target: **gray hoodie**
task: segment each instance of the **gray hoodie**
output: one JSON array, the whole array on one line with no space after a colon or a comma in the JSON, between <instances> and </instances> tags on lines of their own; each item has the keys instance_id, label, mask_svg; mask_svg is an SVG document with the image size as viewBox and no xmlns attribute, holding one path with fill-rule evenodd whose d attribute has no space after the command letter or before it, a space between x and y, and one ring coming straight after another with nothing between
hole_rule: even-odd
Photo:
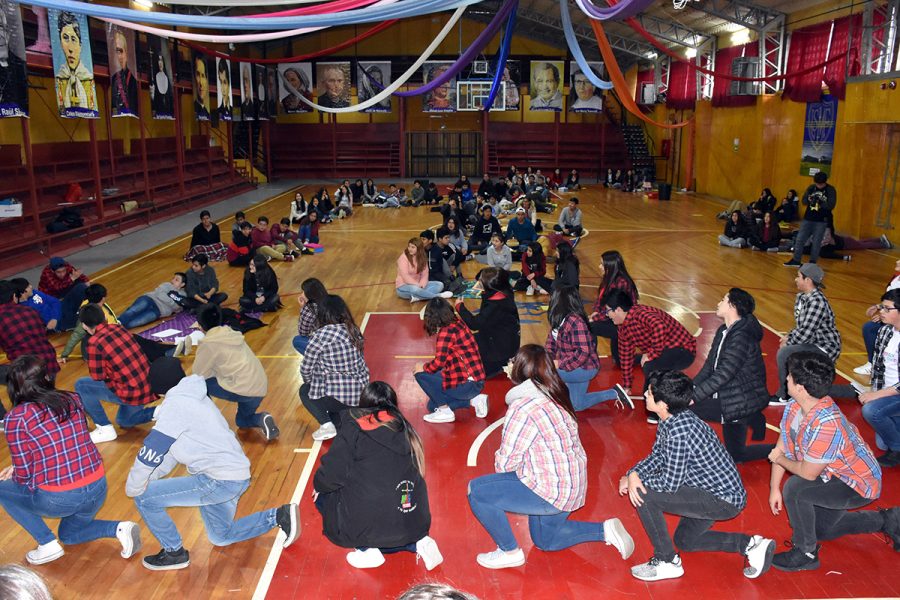
<instances>
[{"instance_id":1,"label":"gray hoodie","mask_svg":"<svg viewBox=\"0 0 900 600\"><path fill-rule=\"evenodd\" d=\"M207 395L205 381L200 375L192 375L184 378L169 391L156 413L157 417L156 423L145 439L127 478L125 490L128 497L135 497L144 493L151 482L166 476L179 464L184 464L191 475L203 474L213 479L227 481L242 481L250 479L250 463L243 451L239 442L220 411Z\"/></svg>"},{"instance_id":2,"label":"gray hoodie","mask_svg":"<svg viewBox=\"0 0 900 600\"><path fill-rule=\"evenodd\" d=\"M184 297L183 290L178 290L169 282L165 282L146 295L153 301L160 313L160 317L165 317L181 311L182 308L168 295L173 292Z\"/></svg>"}]
</instances>

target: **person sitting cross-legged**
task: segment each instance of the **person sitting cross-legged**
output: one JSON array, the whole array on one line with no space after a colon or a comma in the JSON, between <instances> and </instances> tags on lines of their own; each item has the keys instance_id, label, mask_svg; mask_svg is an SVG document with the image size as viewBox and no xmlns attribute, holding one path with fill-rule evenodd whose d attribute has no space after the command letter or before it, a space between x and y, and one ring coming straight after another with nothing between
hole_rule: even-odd
<instances>
[{"instance_id":1,"label":"person sitting cross-legged","mask_svg":"<svg viewBox=\"0 0 900 600\"><path fill-rule=\"evenodd\" d=\"M676 546L683 552L729 552L743 555L749 564L743 571L746 578L758 578L770 568L775 548L775 541L759 535L750 536L742 533L709 531L715 521L730 521L740 514L747 502L747 494L733 461L711 427L698 418L689 408L693 393L693 384L688 376L676 371L656 371L650 377L650 384L645 394L648 408L659 416L660 421L651 453L632 467L619 481L619 494L628 497L634 507L653 546L654 554L648 562L632 567L632 576L643 581L654 581L681 577L685 573ZM681 517L672 539L669 534L665 518L666 513Z\"/></svg>"},{"instance_id":2,"label":"person sitting cross-legged","mask_svg":"<svg viewBox=\"0 0 900 600\"><path fill-rule=\"evenodd\" d=\"M554 230L560 232L564 235L578 237L582 235L584 230L582 224L583 213L579 207L579 200L575 197L571 197L568 204L561 212L559 217L558 224L554 226Z\"/></svg>"},{"instance_id":3,"label":"person sitting cross-legged","mask_svg":"<svg viewBox=\"0 0 900 600\"><path fill-rule=\"evenodd\" d=\"M495 550L477 555L476 560L482 567L493 569L516 567L525 564L525 554L518 544L508 521L507 512L528 516L530 534L536 547L545 551L559 551L584 542L604 542L615 547L624 560L630 557L634 549L634 542L618 518L595 522L569 520L570 515L584 505L588 478L586 454L579 438L577 420L565 385L558 375L549 354L535 343L522 346L512 363L509 377L514 386L507 394L508 409L494 463L496 473L474 478L468 484L468 499L472 512L496 544Z\"/></svg>"},{"instance_id":4,"label":"person sitting cross-legged","mask_svg":"<svg viewBox=\"0 0 900 600\"><path fill-rule=\"evenodd\" d=\"M210 396L237 403L238 407L235 422L238 428L259 428L268 442L276 439L280 432L271 413L256 411L268 392L268 379L261 363L247 344L242 333L222 324L222 309L215 304L202 308L198 316L198 322L205 335L199 343L193 365L193 373L204 377L207 392Z\"/></svg>"},{"instance_id":5,"label":"person sitting cross-legged","mask_svg":"<svg viewBox=\"0 0 900 600\"><path fill-rule=\"evenodd\" d=\"M207 304L221 305L229 296L225 293L220 291L220 285L214 268L210 264L207 255L199 254L193 258L190 270L186 272L187 277L185 287L185 308L194 311Z\"/></svg>"},{"instance_id":6,"label":"person sitting cross-legged","mask_svg":"<svg viewBox=\"0 0 900 600\"><path fill-rule=\"evenodd\" d=\"M278 279L274 271L268 263L268 259L260 253L253 257L244 273L242 289L242 295L239 299L239 304L242 312L271 312L279 310L283 306L278 293L279 289Z\"/></svg>"},{"instance_id":7,"label":"person sitting cross-legged","mask_svg":"<svg viewBox=\"0 0 900 600\"><path fill-rule=\"evenodd\" d=\"M828 357L818 352L801 351L793 354L787 360L787 387L791 398L782 417L780 439L770 454L771 468L769 503L773 515L779 515L785 508L793 531L791 550L774 555L773 566L782 571L814 570L819 567L820 541L835 539L849 534L884 533L892 539L895 550L900 551L900 506L884 510L854 510L870 504L880 496L882 489L882 472L874 456L854 425L849 422L828 394L835 375L834 365ZM791 474L781 489L781 482L786 473Z\"/></svg>"},{"instance_id":8,"label":"person sitting cross-legged","mask_svg":"<svg viewBox=\"0 0 900 600\"><path fill-rule=\"evenodd\" d=\"M250 484L250 464L238 440L219 410L209 397L203 377L198 375L185 376L178 359L166 357L154 362L151 375L153 392L166 396L158 408L154 427L144 440L126 480L125 494L133 499L143 521L162 547L159 553L143 557L143 566L151 570L174 570L189 567L190 558L175 524L167 513L167 508L198 506L210 541L215 546L225 546L260 536L277 527L284 532L283 546L288 547L299 537L301 529L298 504L288 504L251 514L235 520L239 500ZM188 475L184 477L166 477L179 465L186 466Z\"/></svg>"}]
</instances>

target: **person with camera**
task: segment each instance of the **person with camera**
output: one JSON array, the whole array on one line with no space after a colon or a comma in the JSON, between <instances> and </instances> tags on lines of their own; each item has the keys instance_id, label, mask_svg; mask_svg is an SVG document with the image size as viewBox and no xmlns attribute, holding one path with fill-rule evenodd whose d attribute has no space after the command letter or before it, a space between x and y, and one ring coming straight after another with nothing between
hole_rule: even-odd
<instances>
[{"instance_id":1,"label":"person with camera","mask_svg":"<svg viewBox=\"0 0 900 600\"><path fill-rule=\"evenodd\" d=\"M836 206L837 198L836 190L833 185L827 183L828 175L820 170L814 176L814 183L807 188L802 198L802 204L806 206L806 210L794 243L794 253L792 258L783 264L787 266L800 266L804 247L811 239L810 263L816 263L818 259L829 216Z\"/></svg>"}]
</instances>

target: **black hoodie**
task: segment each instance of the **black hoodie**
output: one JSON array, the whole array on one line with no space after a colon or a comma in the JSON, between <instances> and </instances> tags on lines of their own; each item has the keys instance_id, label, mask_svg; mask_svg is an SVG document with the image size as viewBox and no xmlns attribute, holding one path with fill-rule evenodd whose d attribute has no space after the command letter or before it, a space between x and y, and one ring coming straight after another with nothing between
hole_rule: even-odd
<instances>
[{"instance_id":1,"label":"black hoodie","mask_svg":"<svg viewBox=\"0 0 900 600\"><path fill-rule=\"evenodd\" d=\"M368 547L393 548L412 544L428 534L431 522L427 490L424 479L416 467L405 432L401 430L400 422L384 412L379 413L380 423L371 410L355 408L342 412L337 435L328 451L323 457L314 478L314 488L320 495L317 502L323 518L323 533L335 545L350 548Z\"/></svg>"}]
</instances>

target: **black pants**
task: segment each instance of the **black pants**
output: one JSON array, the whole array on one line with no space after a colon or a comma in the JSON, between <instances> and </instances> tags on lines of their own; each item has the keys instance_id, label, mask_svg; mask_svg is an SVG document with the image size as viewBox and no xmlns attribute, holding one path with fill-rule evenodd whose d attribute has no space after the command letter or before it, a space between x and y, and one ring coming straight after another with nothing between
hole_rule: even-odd
<instances>
[{"instance_id":1,"label":"black pants","mask_svg":"<svg viewBox=\"0 0 900 600\"><path fill-rule=\"evenodd\" d=\"M261 304L256 304L255 299L247 296L242 296L239 300L239 304L243 312L270 312L277 311L282 305L279 297L277 294L268 298Z\"/></svg>"},{"instance_id":2,"label":"black pants","mask_svg":"<svg viewBox=\"0 0 900 600\"><path fill-rule=\"evenodd\" d=\"M743 554L750 540L750 536L739 533L728 533L709 530L716 521L731 520L740 513L740 509L704 490L687 486L681 486L673 493L661 493L648 488L647 494L643 496L644 503L637 508L638 515L647 534L654 548L654 557L670 563L676 554L675 545L684 552L713 551ZM665 513L682 516L674 534L674 545L667 528L665 517Z\"/></svg>"},{"instance_id":3,"label":"black pants","mask_svg":"<svg viewBox=\"0 0 900 600\"><path fill-rule=\"evenodd\" d=\"M183 305L185 309L194 312L195 314L199 312L206 303L202 303L193 298L186 298ZM208 303L211 304L221 305L229 296L223 292L218 292L208 299Z\"/></svg>"},{"instance_id":4,"label":"black pants","mask_svg":"<svg viewBox=\"0 0 900 600\"><path fill-rule=\"evenodd\" d=\"M725 447L736 463L753 461L767 458L774 445L770 444L756 444L748 446L746 442L748 429L752 431L752 440L761 441L765 436L765 418L761 411L747 417L722 424ZM713 422L722 422L721 404L719 398L710 398L701 402L693 404L690 408L697 416L706 421Z\"/></svg>"},{"instance_id":5,"label":"black pants","mask_svg":"<svg viewBox=\"0 0 900 600\"><path fill-rule=\"evenodd\" d=\"M680 371L689 367L694 361L695 357L694 353L684 348L668 348L663 350L659 357L653 360L647 361L642 368L644 375L644 386L643 391L646 391L650 374L656 371L671 370Z\"/></svg>"},{"instance_id":6,"label":"black pants","mask_svg":"<svg viewBox=\"0 0 900 600\"><path fill-rule=\"evenodd\" d=\"M554 226L554 230L570 236L581 236L583 232L583 226L577 226L567 227L565 230L558 224Z\"/></svg>"},{"instance_id":7,"label":"black pants","mask_svg":"<svg viewBox=\"0 0 900 600\"><path fill-rule=\"evenodd\" d=\"M618 367L620 364L620 359L618 349L618 328L610 319L595 321L590 322L590 332L596 337L608 338L610 341L610 349L612 358Z\"/></svg>"},{"instance_id":8,"label":"black pants","mask_svg":"<svg viewBox=\"0 0 900 600\"><path fill-rule=\"evenodd\" d=\"M337 426L339 422L339 414L348 408L347 406L331 396L325 396L315 399L311 399L309 395L310 389L310 384L304 383L299 390L300 399L303 405L313 416L320 425L331 422Z\"/></svg>"},{"instance_id":9,"label":"black pants","mask_svg":"<svg viewBox=\"0 0 900 600\"><path fill-rule=\"evenodd\" d=\"M173 356L176 346L172 344L168 344L145 338L134 333L133 338L147 358L150 363L154 362L155 360L164 356Z\"/></svg>"}]
</instances>

